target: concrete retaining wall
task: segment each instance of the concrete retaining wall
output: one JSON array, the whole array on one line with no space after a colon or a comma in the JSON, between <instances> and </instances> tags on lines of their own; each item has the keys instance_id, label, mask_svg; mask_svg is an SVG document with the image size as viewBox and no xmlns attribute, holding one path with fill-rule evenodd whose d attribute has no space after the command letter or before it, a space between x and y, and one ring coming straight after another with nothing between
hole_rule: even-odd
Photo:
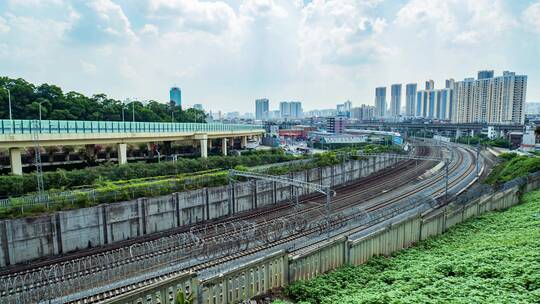
<instances>
[{"instance_id":1,"label":"concrete retaining wall","mask_svg":"<svg viewBox=\"0 0 540 304\"><path fill-rule=\"evenodd\" d=\"M149 198L142 198L135 200L66 211L35 217L0 221L0 267L21 263L40 258L118 242L226 216L290 200L298 191L300 195L309 194L301 189L293 189L291 185L260 180L235 183L231 189L227 186L213 187ZM380 156L364 160L351 160L338 165L307 170L288 174L283 177L320 184L338 186L368 175L375 171L359 170L364 167L383 169L396 163L395 159L388 160Z\"/></svg>"},{"instance_id":2,"label":"concrete retaining wall","mask_svg":"<svg viewBox=\"0 0 540 304\"><path fill-rule=\"evenodd\" d=\"M476 199L464 205L452 205L424 214L419 214L414 209L396 219L384 222L363 231L303 250L293 255L282 250L251 261L234 269L218 273L209 278L199 278L194 273L191 282L195 303L214 303L218 304L237 303L265 294L274 289L284 287L293 282L301 280L307 280L346 264L357 265L364 263L374 256L381 255L389 255L397 251L411 246L415 243L428 237L444 233L447 229L472 217L477 216L489 211L505 209L519 203L519 189L515 187L510 189ZM135 294L124 295L111 300L110 303L121 304L162 303L174 303L174 299L166 295L177 294L173 287L187 281L186 275L173 282L148 287ZM525 188L529 191L539 188L540 184L537 180L528 182Z\"/></svg>"}]
</instances>

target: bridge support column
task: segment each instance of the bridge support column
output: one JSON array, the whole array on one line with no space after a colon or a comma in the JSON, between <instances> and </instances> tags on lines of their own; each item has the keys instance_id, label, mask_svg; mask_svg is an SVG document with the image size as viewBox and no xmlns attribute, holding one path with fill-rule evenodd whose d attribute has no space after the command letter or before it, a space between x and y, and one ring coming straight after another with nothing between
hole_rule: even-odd
<instances>
[{"instance_id":1,"label":"bridge support column","mask_svg":"<svg viewBox=\"0 0 540 304\"><path fill-rule=\"evenodd\" d=\"M118 163L119 165L126 164L127 162L127 144L123 143L121 143L117 144Z\"/></svg>"},{"instance_id":2,"label":"bridge support column","mask_svg":"<svg viewBox=\"0 0 540 304\"><path fill-rule=\"evenodd\" d=\"M201 159L202 158L207 158L208 156L208 140L206 139L201 139L200 142Z\"/></svg>"},{"instance_id":3,"label":"bridge support column","mask_svg":"<svg viewBox=\"0 0 540 304\"><path fill-rule=\"evenodd\" d=\"M241 149L246 149L247 143L247 136L243 136L242 138L241 136Z\"/></svg>"},{"instance_id":4,"label":"bridge support column","mask_svg":"<svg viewBox=\"0 0 540 304\"><path fill-rule=\"evenodd\" d=\"M22 164L21 153L20 148L10 148L9 151L10 157L11 173L15 175L22 175L23 173L22 168Z\"/></svg>"},{"instance_id":5,"label":"bridge support column","mask_svg":"<svg viewBox=\"0 0 540 304\"><path fill-rule=\"evenodd\" d=\"M200 151L200 157L203 158L207 158L208 154L208 138L207 134L196 134L193 139L194 139L194 146L197 142L197 140L199 141Z\"/></svg>"},{"instance_id":6,"label":"bridge support column","mask_svg":"<svg viewBox=\"0 0 540 304\"><path fill-rule=\"evenodd\" d=\"M222 138L222 142L221 146L222 154L225 156L227 156L227 138Z\"/></svg>"}]
</instances>

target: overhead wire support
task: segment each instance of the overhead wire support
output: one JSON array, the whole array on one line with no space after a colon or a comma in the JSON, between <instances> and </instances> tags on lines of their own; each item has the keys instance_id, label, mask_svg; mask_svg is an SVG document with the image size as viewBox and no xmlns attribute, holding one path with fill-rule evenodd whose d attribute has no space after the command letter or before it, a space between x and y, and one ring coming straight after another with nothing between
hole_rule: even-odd
<instances>
[{"instance_id":1,"label":"overhead wire support","mask_svg":"<svg viewBox=\"0 0 540 304\"><path fill-rule=\"evenodd\" d=\"M302 181L280 176L276 176L265 174L252 172L242 171L231 169L229 172L229 180L233 180L233 176L238 176L250 178L265 180L285 184L294 186L296 188L301 188L313 191L318 192L324 195L326 199L325 206L327 224L328 236L330 232L331 214L331 197L336 195L335 191L331 189L331 187L327 185L323 185Z\"/></svg>"},{"instance_id":2,"label":"overhead wire support","mask_svg":"<svg viewBox=\"0 0 540 304\"><path fill-rule=\"evenodd\" d=\"M35 153L34 162L36 169L37 188L38 196L38 200L40 203L44 201L45 197L44 196L44 189L43 174L41 158L41 148L39 140L39 134L41 131L41 121L33 120L32 123L32 141L33 139Z\"/></svg>"}]
</instances>

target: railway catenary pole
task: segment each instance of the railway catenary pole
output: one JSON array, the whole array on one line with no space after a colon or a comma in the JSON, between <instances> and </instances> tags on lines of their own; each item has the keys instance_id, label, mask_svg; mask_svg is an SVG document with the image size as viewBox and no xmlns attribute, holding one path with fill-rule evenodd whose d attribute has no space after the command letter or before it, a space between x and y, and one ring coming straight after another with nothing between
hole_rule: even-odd
<instances>
[{"instance_id":1,"label":"railway catenary pole","mask_svg":"<svg viewBox=\"0 0 540 304\"><path fill-rule=\"evenodd\" d=\"M477 178L479 176L480 166L479 159L480 161L480 151L481 147L479 142L477 145L476 153L477 151L476 156L476 174Z\"/></svg>"}]
</instances>

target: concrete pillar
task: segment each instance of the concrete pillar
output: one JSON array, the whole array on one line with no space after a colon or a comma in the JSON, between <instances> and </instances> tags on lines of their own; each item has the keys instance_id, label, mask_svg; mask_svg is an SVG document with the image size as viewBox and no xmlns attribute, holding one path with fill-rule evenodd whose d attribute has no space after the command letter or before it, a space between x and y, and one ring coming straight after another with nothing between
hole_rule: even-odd
<instances>
[{"instance_id":1,"label":"concrete pillar","mask_svg":"<svg viewBox=\"0 0 540 304\"><path fill-rule=\"evenodd\" d=\"M227 138L222 138L222 146L221 144L222 154L225 156L227 156Z\"/></svg>"},{"instance_id":2,"label":"concrete pillar","mask_svg":"<svg viewBox=\"0 0 540 304\"><path fill-rule=\"evenodd\" d=\"M246 149L247 143L247 136L243 136L242 138L241 136L241 147L242 149Z\"/></svg>"},{"instance_id":3,"label":"concrete pillar","mask_svg":"<svg viewBox=\"0 0 540 304\"><path fill-rule=\"evenodd\" d=\"M209 139L208 142L208 148L211 149L213 148L213 143L212 139Z\"/></svg>"},{"instance_id":4,"label":"concrete pillar","mask_svg":"<svg viewBox=\"0 0 540 304\"><path fill-rule=\"evenodd\" d=\"M201 139L200 142L201 159L202 158L207 158L208 154L208 140L206 139Z\"/></svg>"},{"instance_id":5,"label":"concrete pillar","mask_svg":"<svg viewBox=\"0 0 540 304\"><path fill-rule=\"evenodd\" d=\"M229 140L229 142L231 149L234 149L234 137L231 137Z\"/></svg>"},{"instance_id":6,"label":"concrete pillar","mask_svg":"<svg viewBox=\"0 0 540 304\"><path fill-rule=\"evenodd\" d=\"M193 138L193 142L194 146L199 145L200 147L200 154L201 158L207 158L208 152L208 138L207 134L196 134Z\"/></svg>"},{"instance_id":7,"label":"concrete pillar","mask_svg":"<svg viewBox=\"0 0 540 304\"><path fill-rule=\"evenodd\" d=\"M15 175L22 175L23 173L22 168L22 164L21 153L20 148L10 148L9 151L10 157L11 173Z\"/></svg>"},{"instance_id":8,"label":"concrete pillar","mask_svg":"<svg viewBox=\"0 0 540 304\"><path fill-rule=\"evenodd\" d=\"M123 143L121 143L117 144L118 163L119 165L126 164L127 162L127 144Z\"/></svg>"}]
</instances>

